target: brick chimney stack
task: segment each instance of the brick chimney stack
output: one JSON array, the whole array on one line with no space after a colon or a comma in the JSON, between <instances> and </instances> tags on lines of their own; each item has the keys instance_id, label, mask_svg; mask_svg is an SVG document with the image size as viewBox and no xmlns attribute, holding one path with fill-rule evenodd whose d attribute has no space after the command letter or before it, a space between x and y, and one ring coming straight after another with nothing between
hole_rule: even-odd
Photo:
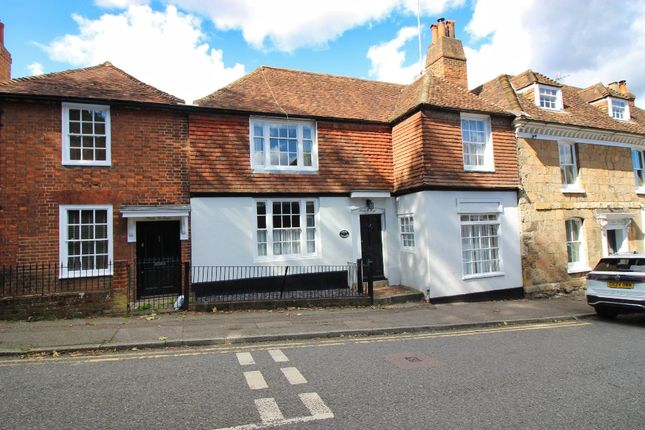
<instances>
[{"instance_id":1,"label":"brick chimney stack","mask_svg":"<svg viewBox=\"0 0 645 430\"><path fill-rule=\"evenodd\" d=\"M4 42L4 24L0 21L0 82L10 80L11 78L11 65L12 61L11 56L9 52L5 47Z\"/></svg>"},{"instance_id":2,"label":"brick chimney stack","mask_svg":"<svg viewBox=\"0 0 645 430\"><path fill-rule=\"evenodd\" d=\"M468 88L467 76L466 59L462 44L460 40L455 38L455 21L439 18L436 24L431 24L432 42L427 51L427 55L425 67L426 72L445 79L454 83L466 89Z\"/></svg>"}]
</instances>

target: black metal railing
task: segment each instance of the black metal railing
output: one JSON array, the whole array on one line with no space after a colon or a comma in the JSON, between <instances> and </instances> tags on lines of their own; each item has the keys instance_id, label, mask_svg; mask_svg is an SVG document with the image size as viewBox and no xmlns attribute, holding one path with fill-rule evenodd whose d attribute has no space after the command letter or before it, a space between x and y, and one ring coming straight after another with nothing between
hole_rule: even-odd
<instances>
[{"instance_id":1,"label":"black metal railing","mask_svg":"<svg viewBox=\"0 0 645 430\"><path fill-rule=\"evenodd\" d=\"M336 298L368 297L368 292L363 288L359 265L354 262L343 265L287 266L192 266L190 273L190 295L198 304L211 303L257 301L289 301Z\"/></svg>"},{"instance_id":2,"label":"black metal railing","mask_svg":"<svg viewBox=\"0 0 645 430\"><path fill-rule=\"evenodd\" d=\"M42 296L60 293L98 291L112 290L113 285L113 266L110 262L105 268L90 270L80 270L55 263L36 263L12 266L0 266L0 297Z\"/></svg>"},{"instance_id":3,"label":"black metal railing","mask_svg":"<svg viewBox=\"0 0 645 430\"><path fill-rule=\"evenodd\" d=\"M131 266L127 266L128 304L128 312L139 311L152 312L173 309L179 297L184 295L184 289L188 287L183 281L187 279L184 275L185 267L189 267L189 263L183 263L178 259L161 258L163 259L152 259L140 260ZM183 309L187 308L187 302L180 307Z\"/></svg>"}]
</instances>

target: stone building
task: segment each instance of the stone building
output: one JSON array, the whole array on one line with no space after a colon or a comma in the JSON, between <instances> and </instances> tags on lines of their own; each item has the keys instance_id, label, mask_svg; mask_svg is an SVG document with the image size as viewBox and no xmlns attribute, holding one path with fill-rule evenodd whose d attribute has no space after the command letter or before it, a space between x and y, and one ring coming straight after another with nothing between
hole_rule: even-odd
<instances>
[{"instance_id":1,"label":"stone building","mask_svg":"<svg viewBox=\"0 0 645 430\"><path fill-rule=\"evenodd\" d=\"M538 73L529 70L516 76L502 75L473 91L515 113L514 125L517 141L519 172L522 189L519 201L521 223L523 280L525 292L532 295L572 291L585 286L585 275L601 257L620 252L642 252L644 248L643 219L645 196L645 112L634 105L634 98L623 81L605 85L599 83L583 89L565 85Z\"/></svg>"}]
</instances>

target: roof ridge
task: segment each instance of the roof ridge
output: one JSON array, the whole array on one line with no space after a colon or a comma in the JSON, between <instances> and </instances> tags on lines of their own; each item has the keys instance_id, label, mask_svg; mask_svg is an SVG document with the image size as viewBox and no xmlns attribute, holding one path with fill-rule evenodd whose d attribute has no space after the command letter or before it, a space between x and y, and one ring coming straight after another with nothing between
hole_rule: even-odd
<instances>
[{"instance_id":1,"label":"roof ridge","mask_svg":"<svg viewBox=\"0 0 645 430\"><path fill-rule=\"evenodd\" d=\"M206 102L210 98L216 93L220 91L231 87L249 78L259 72L260 69L267 66L260 66L255 69L249 73L247 73L238 78L224 86L219 88L208 94L203 97L193 100L193 104L200 106L202 102Z\"/></svg>"},{"instance_id":2,"label":"roof ridge","mask_svg":"<svg viewBox=\"0 0 645 430\"><path fill-rule=\"evenodd\" d=\"M276 67L263 65L257 68L256 70L261 68L270 69L281 71L291 72L312 75L332 77L365 82L374 83L384 84L401 87L406 87L406 84L400 84L392 82L383 81L371 79L352 77L350 76L338 75L327 73L306 71L294 69Z\"/></svg>"},{"instance_id":3,"label":"roof ridge","mask_svg":"<svg viewBox=\"0 0 645 430\"><path fill-rule=\"evenodd\" d=\"M69 74L75 72L88 70L97 68L103 66L110 66L115 67L108 61L104 62L96 65L79 68L69 69L59 71L40 74L36 75L32 75L15 78L5 81L0 81L0 86L2 86L17 82L22 82L36 80L41 79L47 77Z\"/></svg>"},{"instance_id":4,"label":"roof ridge","mask_svg":"<svg viewBox=\"0 0 645 430\"><path fill-rule=\"evenodd\" d=\"M473 93L466 88L464 88L457 84L453 82L438 76L431 75L432 78L436 78L452 87L454 89L468 95L476 98L480 100L486 104L490 105L505 112L508 110L498 105L487 99ZM432 104L430 101L428 104Z\"/></svg>"}]
</instances>

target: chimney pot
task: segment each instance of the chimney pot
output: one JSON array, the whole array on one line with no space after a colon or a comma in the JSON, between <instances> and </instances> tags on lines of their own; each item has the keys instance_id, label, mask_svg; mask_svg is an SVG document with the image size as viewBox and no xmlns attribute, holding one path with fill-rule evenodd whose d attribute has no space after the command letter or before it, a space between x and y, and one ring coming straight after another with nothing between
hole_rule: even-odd
<instances>
[{"instance_id":1,"label":"chimney pot","mask_svg":"<svg viewBox=\"0 0 645 430\"><path fill-rule=\"evenodd\" d=\"M619 92L622 94L627 94L628 92L627 85L625 80L621 80L620 82L619 80L618 86Z\"/></svg>"},{"instance_id":2,"label":"chimney pot","mask_svg":"<svg viewBox=\"0 0 645 430\"><path fill-rule=\"evenodd\" d=\"M455 21L453 20L448 20L446 21L447 37L455 38L455 30L454 25L455 27Z\"/></svg>"},{"instance_id":3,"label":"chimney pot","mask_svg":"<svg viewBox=\"0 0 645 430\"><path fill-rule=\"evenodd\" d=\"M435 23L430 26L432 38L432 42L433 44L438 42L438 27Z\"/></svg>"},{"instance_id":4,"label":"chimney pot","mask_svg":"<svg viewBox=\"0 0 645 430\"><path fill-rule=\"evenodd\" d=\"M438 33L440 37L445 37L446 35L446 27L445 20L442 18L441 18L437 20L438 22Z\"/></svg>"}]
</instances>

